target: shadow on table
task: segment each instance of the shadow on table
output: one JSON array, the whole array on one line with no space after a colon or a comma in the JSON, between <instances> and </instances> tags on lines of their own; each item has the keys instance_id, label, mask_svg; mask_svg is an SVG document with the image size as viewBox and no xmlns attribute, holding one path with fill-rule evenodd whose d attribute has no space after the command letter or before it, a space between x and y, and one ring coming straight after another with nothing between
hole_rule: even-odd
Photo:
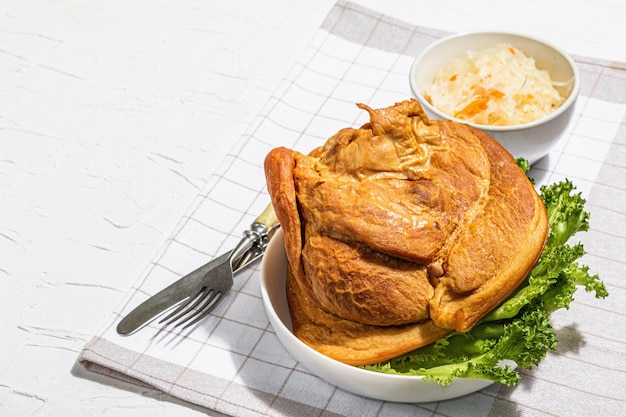
<instances>
[{"instance_id":1,"label":"shadow on table","mask_svg":"<svg viewBox=\"0 0 626 417\"><path fill-rule=\"evenodd\" d=\"M90 381L95 383L122 390L145 397L153 399L160 402L166 402L178 405L196 411L200 414L207 415L207 408L194 404L172 396L157 389L151 387L139 385L108 376L99 373L88 371L76 361L71 370L71 374L76 377ZM225 415L211 410L209 416L218 417L229 417Z\"/></svg>"},{"instance_id":2,"label":"shadow on table","mask_svg":"<svg viewBox=\"0 0 626 417\"><path fill-rule=\"evenodd\" d=\"M506 393L502 394L504 387L498 384L489 386L480 391L446 401L425 403L403 403L387 402L381 405L381 401L365 397L354 399L355 395L327 383L327 394L331 393L331 400L326 399L326 405L334 400L335 406L345 411L334 413L276 395L247 387L240 387L253 397L257 404L257 409L264 407L258 407L258 403L264 403L268 410L272 410L272 415L307 417L335 417L374 415L393 415L430 416L436 410L438 415L453 417L468 417L468 409L472 410L472 416L493 417L505 415L510 417L521 416L522 412L518 404L505 400ZM254 375L247 376L244 370L239 375L241 379L245 381L247 377L252 378L258 377ZM301 387L295 389L304 392L308 391L304 382ZM309 389L308 393L313 396L317 394Z\"/></svg>"},{"instance_id":3,"label":"shadow on table","mask_svg":"<svg viewBox=\"0 0 626 417\"><path fill-rule=\"evenodd\" d=\"M562 353L569 352L574 353L578 353L582 347L584 347L586 343L584 339L583 334L578 330L576 325L565 327L559 329L555 331L559 345L558 343L558 352Z\"/></svg>"},{"instance_id":4,"label":"shadow on table","mask_svg":"<svg viewBox=\"0 0 626 417\"><path fill-rule=\"evenodd\" d=\"M547 155L542 158L533 165L527 173L528 176L535 181L536 184L540 184L543 183L548 173L551 160L551 155Z\"/></svg>"},{"instance_id":5,"label":"shadow on table","mask_svg":"<svg viewBox=\"0 0 626 417\"><path fill-rule=\"evenodd\" d=\"M499 401L497 398L493 409L489 416L518 416L522 414L522 411L516 403L513 397L515 390L519 390L530 391L536 379L532 378L533 370L520 370L521 378L519 385L516 387L501 387L498 393ZM568 352L577 353L585 344L583 335L574 327L565 327L555 331L558 342L558 346L557 350L560 355Z\"/></svg>"}]
</instances>

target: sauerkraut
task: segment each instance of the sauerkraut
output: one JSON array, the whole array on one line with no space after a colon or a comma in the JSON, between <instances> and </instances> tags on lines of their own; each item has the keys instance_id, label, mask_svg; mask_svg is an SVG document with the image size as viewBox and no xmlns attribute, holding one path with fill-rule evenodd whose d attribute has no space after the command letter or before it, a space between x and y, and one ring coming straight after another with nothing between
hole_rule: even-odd
<instances>
[{"instance_id":1,"label":"sauerkraut","mask_svg":"<svg viewBox=\"0 0 626 417\"><path fill-rule=\"evenodd\" d=\"M433 106L449 115L462 120L478 124L501 126L525 124L543 117L557 109L565 100L554 86L559 84L554 82L547 71L537 69L534 58L526 56L524 52L508 44L503 43L481 50L469 51L465 59L456 59L437 73L430 88L423 95Z\"/></svg>"}]
</instances>

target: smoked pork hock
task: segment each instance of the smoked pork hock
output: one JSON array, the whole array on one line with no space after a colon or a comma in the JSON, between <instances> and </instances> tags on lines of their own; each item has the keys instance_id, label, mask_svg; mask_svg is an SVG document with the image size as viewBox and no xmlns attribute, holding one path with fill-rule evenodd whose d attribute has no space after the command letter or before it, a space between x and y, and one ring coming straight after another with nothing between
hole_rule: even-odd
<instances>
[{"instance_id":1,"label":"smoked pork hock","mask_svg":"<svg viewBox=\"0 0 626 417\"><path fill-rule=\"evenodd\" d=\"M370 122L357 129L345 127L308 155L284 148L272 149L265 161L266 180L273 205L283 230L288 263L287 296L295 335L315 350L344 363L355 365L373 364L393 358L435 341L453 330L465 332L504 300L522 283L542 252L548 233L546 210L539 196L512 156L499 143L478 129L451 121L429 120L416 100L408 100L383 109L372 109L362 103L357 106L369 113Z\"/></svg>"}]
</instances>

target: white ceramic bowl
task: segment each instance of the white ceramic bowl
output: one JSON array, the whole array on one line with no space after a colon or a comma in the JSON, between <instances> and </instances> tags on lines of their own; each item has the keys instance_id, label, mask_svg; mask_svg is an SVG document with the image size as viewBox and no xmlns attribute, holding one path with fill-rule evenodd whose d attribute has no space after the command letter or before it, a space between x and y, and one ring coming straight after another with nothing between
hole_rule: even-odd
<instances>
[{"instance_id":1,"label":"white ceramic bowl","mask_svg":"<svg viewBox=\"0 0 626 417\"><path fill-rule=\"evenodd\" d=\"M544 41L523 34L500 32L476 32L449 36L433 43L415 58L410 71L410 84L413 92L429 116L434 119L447 119L469 124L484 131L499 141L515 158L524 157L532 164L547 154L558 141L569 124L580 89L580 78L578 70L572 58L559 48ZM493 126L470 123L450 116L434 107L424 98L423 93L432 82L436 73L453 59L466 57L467 51L476 50L494 46L499 43L508 43L521 50L528 56L534 58L538 69L547 70L553 81L574 81L563 87L557 87L562 96L566 98L563 104L555 111L543 118L526 124L513 126Z\"/></svg>"},{"instance_id":2,"label":"white ceramic bowl","mask_svg":"<svg viewBox=\"0 0 626 417\"><path fill-rule=\"evenodd\" d=\"M286 297L286 274L287 262L282 231L278 231L271 241L263 258L261 269L261 292L267 315L278 338L292 356L310 371L325 380L345 390L371 398L397 402L429 402L450 399L468 394L488 386L493 382L485 380L455 378L451 384L443 388L432 381L425 381L421 376L408 376L377 373L341 363L314 350L299 340L292 332L292 324Z\"/></svg>"}]
</instances>

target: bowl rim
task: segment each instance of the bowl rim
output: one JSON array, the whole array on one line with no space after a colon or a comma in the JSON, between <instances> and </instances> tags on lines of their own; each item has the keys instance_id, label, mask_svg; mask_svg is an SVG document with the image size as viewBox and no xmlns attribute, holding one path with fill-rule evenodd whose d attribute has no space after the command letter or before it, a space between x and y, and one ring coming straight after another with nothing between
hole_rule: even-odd
<instances>
[{"instance_id":1,"label":"bowl rim","mask_svg":"<svg viewBox=\"0 0 626 417\"><path fill-rule=\"evenodd\" d=\"M442 118L469 125L482 130L487 130L501 132L506 132L517 131L531 128L542 125L558 117L569 109L577 99L580 91L580 72L573 58L560 47L539 37L529 35L525 33L513 31L506 31L491 30L487 31L470 31L457 33L442 37L430 44L419 53L414 59L409 71L409 81L412 92L418 99L422 105L435 114ZM566 99L558 109L543 117L527 123L515 125L500 126L488 125L471 122L448 115L430 104L419 90L415 80L415 74L420 63L427 55L440 46L445 43L454 41L458 39L481 35L511 36L523 38L542 44L554 50L564 58L571 68L574 75L574 84L570 93Z\"/></svg>"}]
</instances>

